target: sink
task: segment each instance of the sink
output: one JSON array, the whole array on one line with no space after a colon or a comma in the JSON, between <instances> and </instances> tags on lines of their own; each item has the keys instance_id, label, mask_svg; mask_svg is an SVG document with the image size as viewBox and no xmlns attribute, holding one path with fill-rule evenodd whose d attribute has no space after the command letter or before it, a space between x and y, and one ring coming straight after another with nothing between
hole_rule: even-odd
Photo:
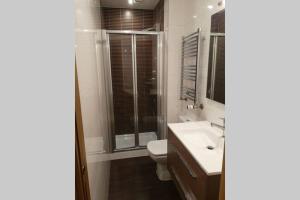
<instances>
[{"instance_id":1,"label":"sink","mask_svg":"<svg viewBox=\"0 0 300 200\"><path fill-rule=\"evenodd\" d=\"M210 122L206 121L197 121L199 122L194 122L178 123L168 124L168 126L177 137L191 154L204 170L208 174L217 174L221 173L224 144L223 131L216 127L211 127Z\"/></svg>"},{"instance_id":2,"label":"sink","mask_svg":"<svg viewBox=\"0 0 300 200\"><path fill-rule=\"evenodd\" d=\"M201 126L195 127L192 126L194 124L193 122L189 124L191 125L184 128L183 126L180 131L182 133L181 136L182 141L186 143L186 142L198 148L205 149L210 151L213 150L218 150L218 149L223 147L224 140L221 136L223 135L222 131L217 128L209 126L211 125L204 122Z\"/></svg>"},{"instance_id":3,"label":"sink","mask_svg":"<svg viewBox=\"0 0 300 200\"><path fill-rule=\"evenodd\" d=\"M215 134L213 130L209 130L208 128L198 128L200 129L190 130L184 130L185 134L182 137L183 140L187 142L191 143L199 147L200 148L206 148L207 146L211 146L215 148L218 145L220 138L221 137L216 134Z\"/></svg>"}]
</instances>

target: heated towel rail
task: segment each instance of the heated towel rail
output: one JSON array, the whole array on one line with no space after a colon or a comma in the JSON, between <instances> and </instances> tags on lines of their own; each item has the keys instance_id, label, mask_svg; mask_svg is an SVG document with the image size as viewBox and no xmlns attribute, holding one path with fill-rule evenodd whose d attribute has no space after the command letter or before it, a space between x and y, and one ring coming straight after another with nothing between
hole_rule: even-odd
<instances>
[{"instance_id":1,"label":"heated towel rail","mask_svg":"<svg viewBox=\"0 0 300 200\"><path fill-rule=\"evenodd\" d=\"M183 37L182 40L182 65L181 82L181 86L180 99L188 101L188 100L193 101L195 105L197 102L198 91L197 86L197 81L199 70L198 71L199 57L200 31L198 28L197 31L188 35Z\"/></svg>"}]
</instances>

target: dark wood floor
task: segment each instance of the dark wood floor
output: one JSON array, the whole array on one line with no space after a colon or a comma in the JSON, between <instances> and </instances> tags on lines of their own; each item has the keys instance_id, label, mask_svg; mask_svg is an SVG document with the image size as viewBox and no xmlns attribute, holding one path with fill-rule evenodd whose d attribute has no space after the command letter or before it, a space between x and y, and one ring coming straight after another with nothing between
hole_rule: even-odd
<instances>
[{"instance_id":1,"label":"dark wood floor","mask_svg":"<svg viewBox=\"0 0 300 200\"><path fill-rule=\"evenodd\" d=\"M127 159L115 160L111 161L110 178L110 183L109 200L180 200L180 197L175 185L172 181L161 181L157 178L156 171L156 163L149 157L139 157L137 158L131 158Z\"/></svg>"}]
</instances>

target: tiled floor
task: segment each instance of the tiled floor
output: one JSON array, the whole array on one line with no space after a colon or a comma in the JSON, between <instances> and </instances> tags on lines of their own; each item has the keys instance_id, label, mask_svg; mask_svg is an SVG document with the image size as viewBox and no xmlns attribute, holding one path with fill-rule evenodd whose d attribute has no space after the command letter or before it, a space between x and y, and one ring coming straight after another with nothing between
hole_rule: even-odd
<instances>
[{"instance_id":1,"label":"tiled floor","mask_svg":"<svg viewBox=\"0 0 300 200\"><path fill-rule=\"evenodd\" d=\"M158 179L155 172L156 168L156 163L150 159L152 158L148 157L143 157L115 160L111 161L110 179L110 183L109 200L180 200L180 197L175 185L172 181L163 182Z\"/></svg>"}]
</instances>

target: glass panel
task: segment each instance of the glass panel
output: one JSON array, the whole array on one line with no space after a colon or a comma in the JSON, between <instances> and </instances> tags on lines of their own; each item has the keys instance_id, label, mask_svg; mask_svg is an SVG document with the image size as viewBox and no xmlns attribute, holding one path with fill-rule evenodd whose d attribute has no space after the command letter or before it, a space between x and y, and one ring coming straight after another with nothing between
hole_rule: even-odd
<instances>
[{"instance_id":1,"label":"glass panel","mask_svg":"<svg viewBox=\"0 0 300 200\"><path fill-rule=\"evenodd\" d=\"M218 37L216 60L216 71L215 76L214 95L214 100L221 103L225 104L225 37Z\"/></svg>"},{"instance_id":2,"label":"glass panel","mask_svg":"<svg viewBox=\"0 0 300 200\"><path fill-rule=\"evenodd\" d=\"M136 35L136 52L137 74L137 80L138 102L138 118L139 146L145 146L149 141L157 139L157 80L157 36L153 35Z\"/></svg>"},{"instance_id":3,"label":"glass panel","mask_svg":"<svg viewBox=\"0 0 300 200\"><path fill-rule=\"evenodd\" d=\"M113 98L114 120L114 128L113 139L115 139L115 149L127 148L135 146L134 131L134 104L133 81L133 77L132 44L132 36L123 34L110 34L110 44L111 68L112 80Z\"/></svg>"}]
</instances>

